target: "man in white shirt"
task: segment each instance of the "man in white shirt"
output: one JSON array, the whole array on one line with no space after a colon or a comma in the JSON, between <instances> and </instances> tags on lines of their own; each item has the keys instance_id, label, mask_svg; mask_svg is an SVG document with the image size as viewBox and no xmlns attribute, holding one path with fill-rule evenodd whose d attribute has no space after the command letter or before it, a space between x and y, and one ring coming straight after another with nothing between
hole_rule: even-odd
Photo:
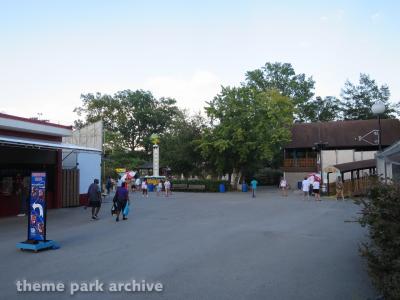
<instances>
[{"instance_id":1,"label":"man in white shirt","mask_svg":"<svg viewBox=\"0 0 400 300\"><path fill-rule=\"evenodd\" d=\"M141 190L141 179L138 177L135 182L136 190L139 191Z\"/></svg>"},{"instance_id":2,"label":"man in white shirt","mask_svg":"<svg viewBox=\"0 0 400 300\"><path fill-rule=\"evenodd\" d=\"M313 191L315 196L315 200L317 201L321 201L320 196L320 182L317 180L316 179L313 183Z\"/></svg>"},{"instance_id":3,"label":"man in white shirt","mask_svg":"<svg viewBox=\"0 0 400 300\"><path fill-rule=\"evenodd\" d=\"M165 195L167 198L170 194L171 183L170 182L167 178L164 184L165 191Z\"/></svg>"},{"instance_id":4,"label":"man in white shirt","mask_svg":"<svg viewBox=\"0 0 400 300\"><path fill-rule=\"evenodd\" d=\"M122 186L122 184L124 181L121 176L118 176L117 187L117 188Z\"/></svg>"},{"instance_id":5,"label":"man in white shirt","mask_svg":"<svg viewBox=\"0 0 400 300\"><path fill-rule=\"evenodd\" d=\"M309 199L309 193L310 183L308 179L306 178L308 177L304 177L304 181L303 179L302 183L303 199L306 200L306 197L308 201Z\"/></svg>"}]
</instances>

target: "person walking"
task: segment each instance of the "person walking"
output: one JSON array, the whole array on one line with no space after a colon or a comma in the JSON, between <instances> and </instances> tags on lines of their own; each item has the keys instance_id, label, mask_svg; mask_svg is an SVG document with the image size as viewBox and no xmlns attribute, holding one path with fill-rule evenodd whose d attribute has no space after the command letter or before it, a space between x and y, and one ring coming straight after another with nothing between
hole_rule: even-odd
<instances>
[{"instance_id":1,"label":"person walking","mask_svg":"<svg viewBox=\"0 0 400 300\"><path fill-rule=\"evenodd\" d=\"M140 193L141 185L141 180L139 176L135 181L136 191L139 191Z\"/></svg>"},{"instance_id":2,"label":"person walking","mask_svg":"<svg viewBox=\"0 0 400 300\"><path fill-rule=\"evenodd\" d=\"M167 178L164 184L165 192L165 196L168 197L169 197L170 193L171 185L170 181Z\"/></svg>"},{"instance_id":3,"label":"person walking","mask_svg":"<svg viewBox=\"0 0 400 300\"><path fill-rule=\"evenodd\" d=\"M252 198L255 198L256 196L256 191L258 182L257 181L254 177L250 183L252 188Z\"/></svg>"},{"instance_id":4,"label":"person walking","mask_svg":"<svg viewBox=\"0 0 400 300\"><path fill-rule=\"evenodd\" d=\"M316 201L321 201L320 196L320 182L318 180L314 180L313 185L313 191L315 198Z\"/></svg>"},{"instance_id":5,"label":"person walking","mask_svg":"<svg viewBox=\"0 0 400 300\"><path fill-rule=\"evenodd\" d=\"M117 207L117 213L116 222L120 221L119 220L119 217L122 211L123 216L123 220L127 220L126 214L125 216L123 212L124 210L126 205L129 204L129 192L126 186L128 185L124 182L123 182L119 188L118 186L116 193L114 197L113 202L115 202Z\"/></svg>"},{"instance_id":6,"label":"person walking","mask_svg":"<svg viewBox=\"0 0 400 300\"><path fill-rule=\"evenodd\" d=\"M94 179L94 182L89 186L87 194L88 194L88 206L92 208L92 217L93 221L98 219L98 215L101 205L101 192L98 179Z\"/></svg>"},{"instance_id":7,"label":"person walking","mask_svg":"<svg viewBox=\"0 0 400 300\"><path fill-rule=\"evenodd\" d=\"M279 184L282 194L282 196L288 196L287 189L288 185L286 179L283 177L281 177L280 184Z\"/></svg>"},{"instance_id":8,"label":"person walking","mask_svg":"<svg viewBox=\"0 0 400 300\"><path fill-rule=\"evenodd\" d=\"M162 193L162 188L163 184L161 179L157 185L156 190L157 188L157 196L160 196L161 191Z\"/></svg>"},{"instance_id":9,"label":"person walking","mask_svg":"<svg viewBox=\"0 0 400 300\"><path fill-rule=\"evenodd\" d=\"M309 195L310 183L308 179L306 178L308 177L304 177L304 178L302 182L303 199L304 200L306 200L306 197L308 201L310 199Z\"/></svg>"},{"instance_id":10,"label":"person walking","mask_svg":"<svg viewBox=\"0 0 400 300\"><path fill-rule=\"evenodd\" d=\"M143 197L148 197L148 190L147 190L148 188L146 179L144 180L143 181L141 185L142 193Z\"/></svg>"},{"instance_id":11,"label":"person walking","mask_svg":"<svg viewBox=\"0 0 400 300\"><path fill-rule=\"evenodd\" d=\"M344 201L344 194L343 192L344 188L344 184L342 180L341 176L338 176L336 183L336 198L338 201L340 196L343 201Z\"/></svg>"},{"instance_id":12,"label":"person walking","mask_svg":"<svg viewBox=\"0 0 400 300\"><path fill-rule=\"evenodd\" d=\"M113 186L113 185L110 175L107 179L106 184L107 195L109 195L111 190Z\"/></svg>"},{"instance_id":13,"label":"person walking","mask_svg":"<svg viewBox=\"0 0 400 300\"><path fill-rule=\"evenodd\" d=\"M118 175L117 188L121 186L124 181L120 175Z\"/></svg>"}]
</instances>

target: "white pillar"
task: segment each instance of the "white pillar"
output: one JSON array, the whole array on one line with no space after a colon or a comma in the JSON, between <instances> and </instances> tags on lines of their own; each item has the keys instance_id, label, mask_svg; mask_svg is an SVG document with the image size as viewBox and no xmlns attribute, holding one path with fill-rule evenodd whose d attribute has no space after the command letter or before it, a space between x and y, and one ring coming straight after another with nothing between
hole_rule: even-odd
<instances>
[{"instance_id":1,"label":"white pillar","mask_svg":"<svg viewBox=\"0 0 400 300\"><path fill-rule=\"evenodd\" d=\"M159 146L157 145L153 145L153 176L159 176Z\"/></svg>"}]
</instances>

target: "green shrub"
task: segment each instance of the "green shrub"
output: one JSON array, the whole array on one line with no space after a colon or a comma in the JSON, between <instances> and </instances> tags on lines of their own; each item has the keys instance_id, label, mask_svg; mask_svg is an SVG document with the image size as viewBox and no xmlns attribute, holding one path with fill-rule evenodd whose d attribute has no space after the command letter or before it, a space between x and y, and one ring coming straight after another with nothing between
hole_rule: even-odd
<instances>
[{"instance_id":1,"label":"green shrub","mask_svg":"<svg viewBox=\"0 0 400 300\"><path fill-rule=\"evenodd\" d=\"M205 189L204 191L200 190L193 190L187 189L181 191L198 192L219 192L219 187L220 183L225 185L225 189L227 192L230 186L228 181L218 180L173 180L171 181L172 185L172 190L174 184L178 184L197 185L205 185Z\"/></svg>"},{"instance_id":2,"label":"green shrub","mask_svg":"<svg viewBox=\"0 0 400 300\"><path fill-rule=\"evenodd\" d=\"M283 175L283 171L268 168L264 168L259 170L255 173L253 177L258 181L258 185L265 186L270 185L274 186L278 186L280 179ZM249 182L252 180L250 179L247 181Z\"/></svg>"},{"instance_id":3,"label":"green shrub","mask_svg":"<svg viewBox=\"0 0 400 300\"><path fill-rule=\"evenodd\" d=\"M361 254L367 258L369 273L375 285L381 292L386 300L400 299L400 184L389 185L378 183L373 185L369 193L368 200L362 199L358 201L362 206L362 214L358 221L363 226L369 227L370 242L362 244L360 248Z\"/></svg>"}]
</instances>

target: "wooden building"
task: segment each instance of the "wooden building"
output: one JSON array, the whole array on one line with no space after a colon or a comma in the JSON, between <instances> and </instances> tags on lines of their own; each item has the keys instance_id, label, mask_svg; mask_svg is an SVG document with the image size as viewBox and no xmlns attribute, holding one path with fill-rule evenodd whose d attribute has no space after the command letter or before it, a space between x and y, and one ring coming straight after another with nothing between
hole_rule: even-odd
<instances>
[{"instance_id":1,"label":"wooden building","mask_svg":"<svg viewBox=\"0 0 400 300\"><path fill-rule=\"evenodd\" d=\"M369 120L335 121L329 122L307 123L297 123L292 126L292 140L284 147L283 173L289 184L293 187L306 176L312 172L322 173L323 183L334 182L337 176L341 175L346 179L356 178L357 171L359 176L374 172L376 168L375 155L378 149L378 122L376 119ZM383 148L387 147L400 139L400 121L396 119L381 119L382 139L381 143ZM336 168L337 172L333 173L333 168Z\"/></svg>"}]
</instances>

